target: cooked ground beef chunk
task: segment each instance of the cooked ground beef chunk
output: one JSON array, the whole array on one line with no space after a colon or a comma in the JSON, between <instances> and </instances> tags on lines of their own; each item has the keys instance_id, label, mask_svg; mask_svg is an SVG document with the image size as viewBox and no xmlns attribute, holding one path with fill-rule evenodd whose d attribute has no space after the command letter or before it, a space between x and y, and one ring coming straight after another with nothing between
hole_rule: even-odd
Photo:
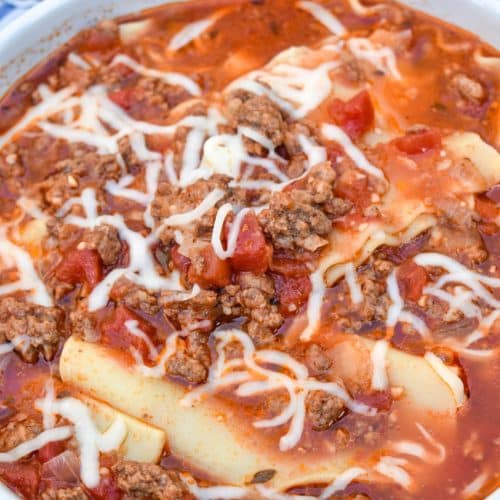
<instances>
[{"instance_id":1,"label":"cooked ground beef chunk","mask_svg":"<svg viewBox=\"0 0 500 500\"><path fill-rule=\"evenodd\" d=\"M221 176L213 176L208 180L200 180L184 188L180 188L172 185L168 182L160 183L154 200L152 204L151 214L157 219L160 225L162 220L172 215L184 213L192 210L196 208L210 192L217 188L225 189L227 183L227 179ZM193 230L194 237L209 237L211 233L218 208L214 207L206 212L200 219L192 224ZM164 244L168 245L174 240L174 228L169 227L165 227L160 234L160 238ZM217 205L217 207L223 202L221 201Z\"/></svg>"},{"instance_id":2,"label":"cooked ground beef chunk","mask_svg":"<svg viewBox=\"0 0 500 500\"><path fill-rule=\"evenodd\" d=\"M208 339L208 335L194 331L184 339L178 341L178 347L176 353L167 361L167 370L172 375L179 376L191 383L198 384L206 381L208 374L208 370L211 363L210 351L207 343Z\"/></svg>"},{"instance_id":3,"label":"cooked ground beef chunk","mask_svg":"<svg viewBox=\"0 0 500 500\"><path fill-rule=\"evenodd\" d=\"M469 267L484 261L488 255L477 227L478 215L464 203L459 199L448 197L444 197L438 201L438 208L442 211L442 216L437 224L432 230L424 251L434 251L446 254L460 261Z\"/></svg>"},{"instance_id":4,"label":"cooked ground beef chunk","mask_svg":"<svg viewBox=\"0 0 500 500\"><path fill-rule=\"evenodd\" d=\"M146 314L153 316L159 312L160 308L157 297L155 295L144 288L138 286L125 278L121 278L114 286L112 292L112 297L114 300L124 304L130 309L143 312Z\"/></svg>"},{"instance_id":5,"label":"cooked ground beef chunk","mask_svg":"<svg viewBox=\"0 0 500 500\"><path fill-rule=\"evenodd\" d=\"M172 471L168 471L155 464L141 463L130 461L121 461L112 467L117 481L118 488L123 492L125 500L137 499L150 500L187 500L193 498L180 478L178 473Z\"/></svg>"},{"instance_id":6,"label":"cooked ground beef chunk","mask_svg":"<svg viewBox=\"0 0 500 500\"><path fill-rule=\"evenodd\" d=\"M85 153L84 155L61 161L56 164L54 171L43 181L36 186L44 203L49 209L56 210L62 207L65 201L72 197L78 196L82 189L82 182L85 178L90 177L97 179L102 183L109 179L117 180L121 174L121 170L114 155L99 155L96 153Z\"/></svg>"},{"instance_id":7,"label":"cooked ground beef chunk","mask_svg":"<svg viewBox=\"0 0 500 500\"><path fill-rule=\"evenodd\" d=\"M363 300L357 307L353 308L350 302L343 307L341 314L346 316L346 321L341 323L348 329L346 330L359 332L361 328L369 326L372 323L385 320L388 309L391 303L390 299L386 292L386 281L393 268L393 264L387 260L371 258L365 266L361 267L358 271L358 282L361 288ZM345 286L345 293L349 296L347 288Z\"/></svg>"},{"instance_id":8,"label":"cooked ground beef chunk","mask_svg":"<svg viewBox=\"0 0 500 500\"><path fill-rule=\"evenodd\" d=\"M271 140L274 146L278 146L283 144L285 136L286 126L283 116L278 106L265 96L258 96L240 91L235 91L229 97L227 105L227 110L235 127L242 126L252 128L265 137ZM245 143L250 154L261 155L265 154L266 149L253 141L245 138Z\"/></svg>"},{"instance_id":9,"label":"cooked ground beef chunk","mask_svg":"<svg viewBox=\"0 0 500 500\"><path fill-rule=\"evenodd\" d=\"M257 276L251 273L241 273L238 278L238 284L225 287L220 297L223 315L234 317L245 316L249 319L246 324L246 328L249 334L257 345L262 345L272 341L276 330L283 323L283 316L279 313L278 308L273 302L275 290L273 280L267 276Z\"/></svg>"},{"instance_id":10,"label":"cooked ground beef chunk","mask_svg":"<svg viewBox=\"0 0 500 500\"><path fill-rule=\"evenodd\" d=\"M446 221L445 220L432 229L430 237L425 247L425 251L434 251L446 254L461 261L466 265L470 267L475 264L480 263L486 259L488 255L485 249L480 235L475 227L457 226Z\"/></svg>"},{"instance_id":11,"label":"cooked ground beef chunk","mask_svg":"<svg viewBox=\"0 0 500 500\"><path fill-rule=\"evenodd\" d=\"M0 338L1 342L12 341L16 345L15 349L26 362L35 362L38 358L38 354L42 353L45 359L49 360L53 358L57 350L60 341L64 334L63 323L63 313L58 307L46 307L33 304L12 297L0 298Z\"/></svg>"},{"instance_id":12,"label":"cooked ground beef chunk","mask_svg":"<svg viewBox=\"0 0 500 500\"><path fill-rule=\"evenodd\" d=\"M43 431L43 427L40 421L26 415L27 414L19 413L12 417L8 423L0 429L0 452L5 452L14 448L24 442L33 438Z\"/></svg>"},{"instance_id":13,"label":"cooked ground beef chunk","mask_svg":"<svg viewBox=\"0 0 500 500\"><path fill-rule=\"evenodd\" d=\"M314 376L318 376L323 374L327 372L330 368L332 364L331 360L327 356L321 346L313 343L307 346L305 350L304 357L304 361L309 371L310 375Z\"/></svg>"},{"instance_id":14,"label":"cooked ground beef chunk","mask_svg":"<svg viewBox=\"0 0 500 500\"><path fill-rule=\"evenodd\" d=\"M333 192L336 176L328 161L314 166L304 182L300 183L298 188L288 191L279 192L273 195L268 210L264 210L259 216L259 220L265 231L272 240L274 246L281 249L314 251L328 244L326 237L332 230L331 219L343 215L349 211L352 205L348 202L334 197Z\"/></svg>"},{"instance_id":15,"label":"cooked ground beef chunk","mask_svg":"<svg viewBox=\"0 0 500 500\"><path fill-rule=\"evenodd\" d=\"M81 249L92 249L97 251L105 266L111 266L117 262L121 254L122 246L119 237L118 231L115 227L105 224L104 224L92 230L87 230L85 233L82 241L78 248Z\"/></svg>"},{"instance_id":16,"label":"cooked ground beef chunk","mask_svg":"<svg viewBox=\"0 0 500 500\"><path fill-rule=\"evenodd\" d=\"M43 500L88 500L89 497L84 491L81 487L76 487L72 488L57 489L51 488L42 493L40 497Z\"/></svg>"},{"instance_id":17,"label":"cooked ground beef chunk","mask_svg":"<svg viewBox=\"0 0 500 500\"><path fill-rule=\"evenodd\" d=\"M306 401L307 416L310 420L313 429L317 431L327 430L329 428L343 415L345 408L343 401L339 398L323 391L313 391L308 394Z\"/></svg>"},{"instance_id":18,"label":"cooked ground beef chunk","mask_svg":"<svg viewBox=\"0 0 500 500\"><path fill-rule=\"evenodd\" d=\"M82 299L77 301L74 309L70 313L70 327L71 335L74 335L86 341L96 341L99 337L99 336L94 317L88 312L87 303L87 299Z\"/></svg>"},{"instance_id":19,"label":"cooked ground beef chunk","mask_svg":"<svg viewBox=\"0 0 500 500\"><path fill-rule=\"evenodd\" d=\"M208 320L207 327L202 329L209 329L217 317L219 311L216 292L202 289L200 292L188 301L183 300L179 300L177 292L163 292L159 300L164 315L177 326L182 329L192 327L193 324Z\"/></svg>"}]
</instances>

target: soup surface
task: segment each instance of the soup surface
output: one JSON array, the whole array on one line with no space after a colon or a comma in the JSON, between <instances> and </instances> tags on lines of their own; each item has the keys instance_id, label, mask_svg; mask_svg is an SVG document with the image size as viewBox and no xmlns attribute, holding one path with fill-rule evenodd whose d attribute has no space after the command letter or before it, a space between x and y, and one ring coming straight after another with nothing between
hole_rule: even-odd
<instances>
[{"instance_id":1,"label":"soup surface","mask_svg":"<svg viewBox=\"0 0 500 500\"><path fill-rule=\"evenodd\" d=\"M0 102L0 485L27 499L343 499L484 498L500 485L500 360L500 54L474 36L395 3L370 1L210 0L167 5L118 20L106 20L77 36L13 86Z\"/></svg>"}]
</instances>

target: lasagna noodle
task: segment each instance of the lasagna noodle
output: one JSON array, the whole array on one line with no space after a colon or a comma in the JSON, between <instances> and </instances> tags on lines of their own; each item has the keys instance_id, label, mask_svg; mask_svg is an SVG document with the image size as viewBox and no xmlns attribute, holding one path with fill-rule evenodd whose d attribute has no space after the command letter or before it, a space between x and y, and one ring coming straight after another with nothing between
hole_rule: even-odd
<instances>
[{"instance_id":1,"label":"lasagna noodle","mask_svg":"<svg viewBox=\"0 0 500 500\"><path fill-rule=\"evenodd\" d=\"M269 484L274 488L285 489L298 484L329 482L353 464L351 451L339 453L333 458L329 456L321 457L295 453L285 454L263 446L256 436L257 429L246 427L231 411L220 404L216 408L208 398L193 407L185 408L178 403L187 394L185 389L170 381L149 378L135 372L117 352L105 347L71 338L66 342L61 358L60 371L63 381L129 415L165 430L171 451L195 467L208 473L214 480L235 485L242 485L250 481L256 472L267 468L278 472ZM391 384L404 386L404 404L416 410L444 415L455 415L456 403L449 388L435 373L424 359L390 349L387 355L387 369ZM135 439L130 445L149 439L149 435L144 435L142 439Z\"/></svg>"},{"instance_id":2,"label":"lasagna noodle","mask_svg":"<svg viewBox=\"0 0 500 500\"><path fill-rule=\"evenodd\" d=\"M79 399L83 401L89 409L93 420L97 428L101 432L105 432L117 418L121 418L125 424L127 429L127 434L119 450L120 455L124 456L126 459L141 462L145 462L154 463L159 461L166 442L166 435L164 431L160 429L147 424L137 419L118 411L106 404L84 395L79 395Z\"/></svg>"}]
</instances>

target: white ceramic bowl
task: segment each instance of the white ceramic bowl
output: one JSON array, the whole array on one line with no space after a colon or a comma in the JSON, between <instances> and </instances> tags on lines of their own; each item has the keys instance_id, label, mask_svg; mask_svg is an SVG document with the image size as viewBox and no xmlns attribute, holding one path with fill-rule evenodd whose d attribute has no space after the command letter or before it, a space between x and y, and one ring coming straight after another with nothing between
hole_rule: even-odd
<instances>
[{"instance_id":1,"label":"white ceramic bowl","mask_svg":"<svg viewBox=\"0 0 500 500\"><path fill-rule=\"evenodd\" d=\"M174 0L46 0L15 20L0 33L0 96L4 94L13 83L54 50L84 28L91 26L105 18L115 17L162 4L170 3ZM500 0L401 0L405 4L433 15L477 34L485 41L500 49ZM496 491L487 500L500 500L500 490ZM0 498L4 498L0 490Z\"/></svg>"}]
</instances>

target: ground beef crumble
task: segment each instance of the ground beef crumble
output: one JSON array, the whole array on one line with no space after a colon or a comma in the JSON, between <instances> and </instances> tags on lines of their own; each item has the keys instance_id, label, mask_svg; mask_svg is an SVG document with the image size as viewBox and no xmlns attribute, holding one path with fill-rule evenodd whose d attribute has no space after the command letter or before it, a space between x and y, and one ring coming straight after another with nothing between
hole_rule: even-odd
<instances>
[{"instance_id":1,"label":"ground beef crumble","mask_svg":"<svg viewBox=\"0 0 500 500\"><path fill-rule=\"evenodd\" d=\"M184 188L173 186L167 182L160 183L154 200L152 204L151 213L156 218L158 223L161 224L162 220L174 214L179 214L187 212L196 208L210 192L217 188L226 190L228 179L222 176L213 176L208 180L200 180ZM193 223L193 235L197 237L209 237L211 233L218 208L214 207L206 212L199 220ZM165 227L160 234L160 238L163 243L167 245L171 243L174 239L174 228L169 227ZM223 202L222 200L216 205L218 206Z\"/></svg>"},{"instance_id":2,"label":"ground beef crumble","mask_svg":"<svg viewBox=\"0 0 500 500\"><path fill-rule=\"evenodd\" d=\"M238 90L230 94L228 98L226 111L230 117L234 127L242 126L254 129L259 133L270 140L275 147L283 144L285 136L286 124L283 116L278 106L265 96L256 96L247 92ZM244 138L245 145L249 153L260 156L264 155L266 150L263 146L247 138Z\"/></svg>"},{"instance_id":3,"label":"ground beef crumble","mask_svg":"<svg viewBox=\"0 0 500 500\"><path fill-rule=\"evenodd\" d=\"M18 413L12 417L7 424L0 428L0 452L5 452L12 449L26 441L32 439L42 432L43 428L40 421L23 413Z\"/></svg>"},{"instance_id":4,"label":"ground beef crumble","mask_svg":"<svg viewBox=\"0 0 500 500\"><path fill-rule=\"evenodd\" d=\"M82 183L87 181L91 177L103 183L107 180L118 180L121 175L121 169L117 162L114 155L101 155L91 152L69 159L59 161L55 166L54 171L47 176L45 180L33 186L47 209L54 211L62 207L65 201L80 194L82 189Z\"/></svg>"},{"instance_id":5,"label":"ground beef crumble","mask_svg":"<svg viewBox=\"0 0 500 500\"><path fill-rule=\"evenodd\" d=\"M140 463L131 461L120 461L112 467L117 481L118 488L123 492L125 500L137 499L150 500L190 500L193 498L180 478L178 473L173 471L168 471L155 464Z\"/></svg>"},{"instance_id":6,"label":"ground beef crumble","mask_svg":"<svg viewBox=\"0 0 500 500\"><path fill-rule=\"evenodd\" d=\"M332 219L348 212L352 206L350 202L334 197L333 190L335 183L336 175L329 162L323 162L312 168L306 180L295 189L275 193L272 197L268 209L261 212L259 220L265 232L271 239L275 248L281 249L314 251L325 246L329 242L326 238L332 230Z\"/></svg>"},{"instance_id":7,"label":"ground beef crumble","mask_svg":"<svg viewBox=\"0 0 500 500\"><path fill-rule=\"evenodd\" d=\"M42 493L40 497L41 500L87 500L90 498L81 487L77 486L79 487L58 489L50 488Z\"/></svg>"},{"instance_id":8,"label":"ground beef crumble","mask_svg":"<svg viewBox=\"0 0 500 500\"><path fill-rule=\"evenodd\" d=\"M44 358L48 360L53 358L57 350L60 341L64 336L63 321L64 315L61 309L54 307L46 307L29 303L12 297L0 298L0 340L3 342L7 341L20 342L15 349L26 362L35 362L38 358L39 353L43 354ZM29 342L24 337L29 338Z\"/></svg>"},{"instance_id":9,"label":"ground beef crumble","mask_svg":"<svg viewBox=\"0 0 500 500\"><path fill-rule=\"evenodd\" d=\"M116 263L120 256L122 248L118 231L114 226L104 224L94 229L85 231L82 241L78 246L78 249L88 249L97 250L98 253L104 265L110 266Z\"/></svg>"},{"instance_id":10,"label":"ground beef crumble","mask_svg":"<svg viewBox=\"0 0 500 500\"><path fill-rule=\"evenodd\" d=\"M258 346L272 342L276 330L283 323L283 316L279 313L278 308L273 302L275 290L273 280L267 276L257 276L251 273L241 273L238 277L237 284L225 287L221 294L220 299L223 315L231 317L247 316L248 320L245 326L249 335Z\"/></svg>"},{"instance_id":11,"label":"ground beef crumble","mask_svg":"<svg viewBox=\"0 0 500 500\"><path fill-rule=\"evenodd\" d=\"M208 320L208 324L207 329L210 329L212 324L216 319L219 313L217 294L215 291L201 289L199 293L187 301L180 298L178 292L162 292L159 301L164 315L177 326L182 329L191 327L193 324Z\"/></svg>"},{"instance_id":12,"label":"ground beef crumble","mask_svg":"<svg viewBox=\"0 0 500 500\"><path fill-rule=\"evenodd\" d=\"M197 384L205 382L207 378L209 369L211 362L210 351L208 345L208 335L197 331L193 331L185 338L178 340L176 353L167 361L167 371L172 375L182 377L190 383Z\"/></svg>"},{"instance_id":13,"label":"ground beef crumble","mask_svg":"<svg viewBox=\"0 0 500 500\"><path fill-rule=\"evenodd\" d=\"M335 422L341 418L345 411L345 405L341 399L331 394L321 391L311 391L306 398L306 405L307 415L311 423L313 430L320 431L326 430L332 426Z\"/></svg>"}]
</instances>

